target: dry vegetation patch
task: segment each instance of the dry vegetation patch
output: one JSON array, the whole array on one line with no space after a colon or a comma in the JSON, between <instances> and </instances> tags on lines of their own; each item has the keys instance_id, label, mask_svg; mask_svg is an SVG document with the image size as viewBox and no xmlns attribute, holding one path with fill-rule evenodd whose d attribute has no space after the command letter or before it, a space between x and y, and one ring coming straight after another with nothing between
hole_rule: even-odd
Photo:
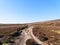
<instances>
[{"instance_id":1,"label":"dry vegetation patch","mask_svg":"<svg viewBox=\"0 0 60 45\"><path fill-rule=\"evenodd\" d=\"M54 28L49 27L45 26L38 26L40 25L36 26L33 28L33 34L39 39L44 42L47 42L49 44L53 43L51 44L55 45L60 45L60 34L57 32L60 32L56 30L52 31ZM44 38L42 37L47 37L49 39L45 41L44 40ZM55 31L56 31L56 32L55 33Z\"/></svg>"}]
</instances>

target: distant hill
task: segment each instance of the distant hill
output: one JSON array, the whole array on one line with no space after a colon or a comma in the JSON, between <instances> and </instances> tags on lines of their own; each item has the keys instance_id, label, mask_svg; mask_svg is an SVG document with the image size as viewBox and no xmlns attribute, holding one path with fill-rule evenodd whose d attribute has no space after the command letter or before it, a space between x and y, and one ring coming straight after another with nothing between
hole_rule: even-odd
<instances>
[{"instance_id":1,"label":"distant hill","mask_svg":"<svg viewBox=\"0 0 60 45\"><path fill-rule=\"evenodd\" d=\"M9 32L17 30L19 28L26 26L26 25L31 26L31 25L34 26L32 25L36 26L49 27L50 27L50 29L60 30L60 19L56 20L54 20L41 22L37 22L24 24L0 24L0 34L4 34L5 32ZM49 28L48 27L48 29L49 29Z\"/></svg>"}]
</instances>

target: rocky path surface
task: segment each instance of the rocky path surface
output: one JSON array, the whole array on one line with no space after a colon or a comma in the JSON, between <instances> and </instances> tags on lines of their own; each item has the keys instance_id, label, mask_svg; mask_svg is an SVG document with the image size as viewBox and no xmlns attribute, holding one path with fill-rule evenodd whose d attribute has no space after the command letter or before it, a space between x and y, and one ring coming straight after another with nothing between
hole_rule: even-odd
<instances>
[{"instance_id":1,"label":"rocky path surface","mask_svg":"<svg viewBox=\"0 0 60 45\"><path fill-rule=\"evenodd\" d=\"M33 27L33 26L29 27L28 29L24 29L22 32L22 36L19 36L19 39L15 40L16 44L17 45L26 45L26 41L29 39L34 39L36 43L37 41L38 44L47 45L46 43L42 42L36 37L34 36L32 31Z\"/></svg>"}]
</instances>

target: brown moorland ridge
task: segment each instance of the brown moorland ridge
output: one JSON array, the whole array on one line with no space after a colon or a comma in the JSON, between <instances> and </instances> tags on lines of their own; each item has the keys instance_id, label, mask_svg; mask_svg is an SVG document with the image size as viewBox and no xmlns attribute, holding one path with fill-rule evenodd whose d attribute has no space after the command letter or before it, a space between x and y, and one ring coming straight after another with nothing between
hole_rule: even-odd
<instances>
[{"instance_id":1,"label":"brown moorland ridge","mask_svg":"<svg viewBox=\"0 0 60 45\"><path fill-rule=\"evenodd\" d=\"M44 42L48 43L48 44L52 43L54 45L60 45L60 19L56 20L49 21L41 22L31 23L23 24L0 24L0 34L8 35L7 34L9 35L11 32L14 32L20 28L24 27L28 25L29 26L34 26L33 30L33 34L39 39ZM46 41L41 40L42 38L42 36L44 36L48 37L48 40ZM33 42L32 40L31 43ZM29 44L29 41L28 42Z\"/></svg>"},{"instance_id":2,"label":"brown moorland ridge","mask_svg":"<svg viewBox=\"0 0 60 45\"><path fill-rule=\"evenodd\" d=\"M12 32L14 32L18 30L18 29L22 29L21 28L26 26L26 24L0 24L0 34L5 34L3 35L8 34L8 35Z\"/></svg>"},{"instance_id":3,"label":"brown moorland ridge","mask_svg":"<svg viewBox=\"0 0 60 45\"><path fill-rule=\"evenodd\" d=\"M0 24L0 34L3 33L5 33L5 30L7 32L14 31L19 28L21 28L27 25L30 26L31 25L35 26L39 26L40 28L40 26L45 28L48 27L48 28L51 27L50 30L52 28L53 29L60 30L60 19L56 20L41 22L32 23L22 24Z\"/></svg>"},{"instance_id":4,"label":"brown moorland ridge","mask_svg":"<svg viewBox=\"0 0 60 45\"><path fill-rule=\"evenodd\" d=\"M50 44L55 45L60 45L60 20L51 20L53 21L48 21L39 23L39 22L31 24L35 26L33 29L33 34L39 39L44 42L48 43L48 45L52 45ZM46 40L45 42L43 39L44 36L48 38L47 42Z\"/></svg>"}]
</instances>

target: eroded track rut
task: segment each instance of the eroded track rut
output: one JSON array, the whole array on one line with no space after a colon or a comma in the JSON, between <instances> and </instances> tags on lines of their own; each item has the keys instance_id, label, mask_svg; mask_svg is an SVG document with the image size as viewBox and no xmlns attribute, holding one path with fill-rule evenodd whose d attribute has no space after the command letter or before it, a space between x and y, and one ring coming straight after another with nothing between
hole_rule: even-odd
<instances>
[{"instance_id":1,"label":"eroded track rut","mask_svg":"<svg viewBox=\"0 0 60 45\"><path fill-rule=\"evenodd\" d=\"M17 45L26 45L26 41L29 39L33 39L36 43L43 45L48 45L46 43L41 41L35 36L34 36L32 31L33 27L34 26L29 27L28 29L24 29L22 32L21 36L18 37L20 38L15 40L16 44Z\"/></svg>"}]
</instances>

